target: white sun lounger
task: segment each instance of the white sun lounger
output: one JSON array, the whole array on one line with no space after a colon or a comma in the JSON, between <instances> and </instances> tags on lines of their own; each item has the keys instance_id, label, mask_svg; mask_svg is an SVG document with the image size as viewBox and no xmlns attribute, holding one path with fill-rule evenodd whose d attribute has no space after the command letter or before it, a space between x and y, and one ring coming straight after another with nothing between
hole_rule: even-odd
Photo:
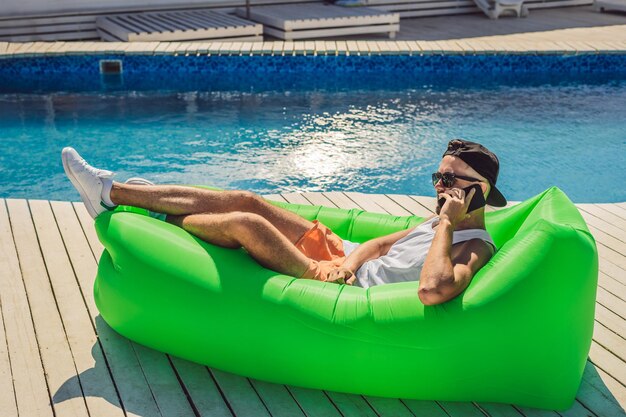
<instances>
[{"instance_id":1,"label":"white sun lounger","mask_svg":"<svg viewBox=\"0 0 626 417\"><path fill-rule=\"evenodd\" d=\"M525 17L529 14L527 8L523 4L524 0L474 0L477 6L491 19L497 19L502 14L511 10L517 17Z\"/></svg>"},{"instance_id":2,"label":"white sun lounger","mask_svg":"<svg viewBox=\"0 0 626 417\"><path fill-rule=\"evenodd\" d=\"M615 11L626 12L626 0L596 0L594 3L594 10L602 12L609 11Z\"/></svg>"},{"instance_id":3,"label":"white sun lounger","mask_svg":"<svg viewBox=\"0 0 626 417\"><path fill-rule=\"evenodd\" d=\"M399 14L386 12L365 7L339 7L339 6L310 3L311 4L296 4L269 6L255 6L250 9L249 19L263 24L265 34L284 40L290 40L374 33L388 33L390 38L394 38L399 29L400 21ZM238 8L236 12L239 16L246 16L246 8Z\"/></svg>"},{"instance_id":4,"label":"white sun lounger","mask_svg":"<svg viewBox=\"0 0 626 417\"><path fill-rule=\"evenodd\" d=\"M262 41L263 30L262 25L226 13L202 9L196 10L136 13L130 14L102 16L96 19L97 32L103 40L112 41L176 41L209 40L218 39L231 41Z\"/></svg>"}]
</instances>

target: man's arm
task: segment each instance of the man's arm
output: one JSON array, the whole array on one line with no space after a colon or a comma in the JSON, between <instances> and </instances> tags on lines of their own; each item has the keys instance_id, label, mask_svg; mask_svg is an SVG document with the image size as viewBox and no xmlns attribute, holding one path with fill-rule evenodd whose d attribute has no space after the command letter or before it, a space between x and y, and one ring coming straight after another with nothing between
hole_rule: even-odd
<instances>
[{"instance_id":1,"label":"man's arm","mask_svg":"<svg viewBox=\"0 0 626 417\"><path fill-rule=\"evenodd\" d=\"M434 238L422 269L418 291L418 296L424 305L433 305L443 303L455 297L464 291L477 271L485 265L492 255L492 250L489 244L479 239L474 239L452 246L452 236L454 228L449 220L442 219L437 228Z\"/></svg>"},{"instance_id":2,"label":"man's arm","mask_svg":"<svg viewBox=\"0 0 626 417\"><path fill-rule=\"evenodd\" d=\"M463 190L451 189L437 195L446 200L440 209L439 220L431 246L427 255L421 272L418 290L418 296L424 305L440 304L455 297L466 289L474 275L491 257L491 246L479 239L475 239L452 246L453 233L458 223L469 216L466 211L475 193L475 189L470 190L466 197Z\"/></svg>"},{"instance_id":3,"label":"man's arm","mask_svg":"<svg viewBox=\"0 0 626 417\"><path fill-rule=\"evenodd\" d=\"M360 245L347 257L342 266L343 267L354 272L362 265L369 260L374 259L387 254L392 245L400 239L408 235L412 229L406 229L387 235L372 239Z\"/></svg>"}]
</instances>

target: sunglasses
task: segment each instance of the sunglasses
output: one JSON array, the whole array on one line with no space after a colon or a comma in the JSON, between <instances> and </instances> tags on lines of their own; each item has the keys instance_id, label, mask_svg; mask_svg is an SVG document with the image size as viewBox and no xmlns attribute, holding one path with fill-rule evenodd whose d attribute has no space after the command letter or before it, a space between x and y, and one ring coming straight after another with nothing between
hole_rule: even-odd
<instances>
[{"instance_id":1,"label":"sunglasses","mask_svg":"<svg viewBox=\"0 0 626 417\"><path fill-rule=\"evenodd\" d=\"M481 182L480 179L464 176L463 176L448 172L442 174L442 173L437 172L432 174L432 180L433 186L437 184L440 179L445 187L451 187L455 183L456 179L460 179L468 181L477 182Z\"/></svg>"}]
</instances>

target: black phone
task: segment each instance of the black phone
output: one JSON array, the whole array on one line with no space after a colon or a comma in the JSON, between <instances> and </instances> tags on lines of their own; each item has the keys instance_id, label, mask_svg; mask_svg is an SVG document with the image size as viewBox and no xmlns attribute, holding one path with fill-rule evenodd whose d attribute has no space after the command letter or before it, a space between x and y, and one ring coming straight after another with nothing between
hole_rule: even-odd
<instances>
[{"instance_id":1,"label":"black phone","mask_svg":"<svg viewBox=\"0 0 626 417\"><path fill-rule=\"evenodd\" d=\"M470 190L474 188L475 192L468 208L467 213L469 213L477 209L484 207L486 204L482 190L479 184L475 184L463 189L465 192L465 196L469 195Z\"/></svg>"},{"instance_id":2,"label":"black phone","mask_svg":"<svg viewBox=\"0 0 626 417\"><path fill-rule=\"evenodd\" d=\"M467 213L469 213L486 205L486 202L483 195L482 190L479 184L475 184L463 189L467 197L471 189L475 188L476 190L468 208ZM445 202L445 198L440 198L438 201L439 207L442 207Z\"/></svg>"}]
</instances>

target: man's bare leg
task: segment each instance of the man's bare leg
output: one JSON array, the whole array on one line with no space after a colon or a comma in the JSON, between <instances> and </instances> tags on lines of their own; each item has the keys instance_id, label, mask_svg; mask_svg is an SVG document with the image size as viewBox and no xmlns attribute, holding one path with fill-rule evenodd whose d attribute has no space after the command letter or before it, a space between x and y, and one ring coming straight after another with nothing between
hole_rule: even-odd
<instances>
[{"instance_id":1,"label":"man's bare leg","mask_svg":"<svg viewBox=\"0 0 626 417\"><path fill-rule=\"evenodd\" d=\"M238 248L243 246L254 259L264 267L290 276L301 277L307 270L311 260L303 254L275 227L266 219L254 213L232 212L223 214L211 214L171 215L167 217L167 221L180 227L203 240L213 244L229 248Z\"/></svg>"},{"instance_id":2,"label":"man's bare leg","mask_svg":"<svg viewBox=\"0 0 626 417\"><path fill-rule=\"evenodd\" d=\"M313 223L287 210L269 204L259 196L251 192L235 190L217 191L193 187L166 185L143 186L113 182L110 197L113 203L145 208L152 211L176 216L180 216L203 213L219 214L239 211L257 214L268 221L294 244L312 227Z\"/></svg>"}]
</instances>

